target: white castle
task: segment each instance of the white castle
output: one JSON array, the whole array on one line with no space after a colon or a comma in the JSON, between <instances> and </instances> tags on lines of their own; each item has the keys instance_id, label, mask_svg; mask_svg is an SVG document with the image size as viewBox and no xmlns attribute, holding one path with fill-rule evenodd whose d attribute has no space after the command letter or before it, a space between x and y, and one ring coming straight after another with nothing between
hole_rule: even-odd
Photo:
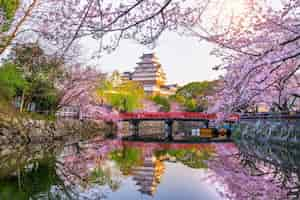
<instances>
[{"instance_id":1,"label":"white castle","mask_svg":"<svg viewBox=\"0 0 300 200\"><path fill-rule=\"evenodd\" d=\"M122 79L125 80L131 80L139 82L144 88L144 90L147 94L154 95L160 95L167 96L171 95L175 93L178 87L178 85L177 84L167 85L166 82L166 73L164 72L162 67L158 59L155 55L154 53L146 53L148 54L144 54L140 57L141 61L137 63L137 66L133 72L124 72L122 75Z\"/></svg>"}]
</instances>

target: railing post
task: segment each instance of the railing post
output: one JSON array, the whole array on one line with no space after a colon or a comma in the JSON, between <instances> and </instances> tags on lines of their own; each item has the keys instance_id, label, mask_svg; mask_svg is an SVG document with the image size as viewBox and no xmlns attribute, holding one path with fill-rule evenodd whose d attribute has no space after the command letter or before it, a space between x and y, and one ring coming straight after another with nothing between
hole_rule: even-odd
<instances>
[{"instance_id":1,"label":"railing post","mask_svg":"<svg viewBox=\"0 0 300 200\"><path fill-rule=\"evenodd\" d=\"M171 120L165 120L165 134L168 140L171 141L173 140L173 134L172 136L173 128L173 122L175 121Z\"/></svg>"},{"instance_id":2,"label":"railing post","mask_svg":"<svg viewBox=\"0 0 300 200\"><path fill-rule=\"evenodd\" d=\"M205 120L204 123L206 128L209 128L209 120Z\"/></svg>"},{"instance_id":3,"label":"railing post","mask_svg":"<svg viewBox=\"0 0 300 200\"><path fill-rule=\"evenodd\" d=\"M130 121L131 128L130 129L132 130L130 130L133 137L138 138L139 136L139 122L141 121L134 119Z\"/></svg>"}]
</instances>

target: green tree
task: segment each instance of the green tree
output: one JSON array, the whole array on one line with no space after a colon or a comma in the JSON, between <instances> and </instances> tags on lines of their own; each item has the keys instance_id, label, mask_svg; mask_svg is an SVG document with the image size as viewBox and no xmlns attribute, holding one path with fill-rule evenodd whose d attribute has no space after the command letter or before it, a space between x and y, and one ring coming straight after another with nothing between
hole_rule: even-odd
<instances>
[{"instance_id":1,"label":"green tree","mask_svg":"<svg viewBox=\"0 0 300 200\"><path fill-rule=\"evenodd\" d=\"M195 99L186 99L184 102L184 106L186 110L186 111L191 112L198 111L202 111L201 107L200 109L199 106L198 107L197 103Z\"/></svg>"},{"instance_id":2,"label":"green tree","mask_svg":"<svg viewBox=\"0 0 300 200\"><path fill-rule=\"evenodd\" d=\"M163 96L155 95L157 96L152 97L152 99L156 104L160 106L160 111L165 112L169 112L171 107L170 104L170 102L168 98Z\"/></svg>"},{"instance_id":3,"label":"green tree","mask_svg":"<svg viewBox=\"0 0 300 200\"><path fill-rule=\"evenodd\" d=\"M207 95L212 93L213 92L216 85L216 81L203 81L201 82L192 82L185 85L177 90L176 95L178 95L182 96L186 98L196 98L201 95Z\"/></svg>"},{"instance_id":4,"label":"green tree","mask_svg":"<svg viewBox=\"0 0 300 200\"><path fill-rule=\"evenodd\" d=\"M11 19L13 18L16 11L19 5L19 0L0 0L0 8L2 8L4 12L6 19Z\"/></svg>"},{"instance_id":5,"label":"green tree","mask_svg":"<svg viewBox=\"0 0 300 200\"><path fill-rule=\"evenodd\" d=\"M59 103L59 98L60 94L57 88L54 87L54 86L49 80L45 79L37 78L32 81L30 85L30 88L31 89L27 90L27 94L31 95L29 97L30 101L35 102L38 109L44 111L42 110L51 111L55 111Z\"/></svg>"},{"instance_id":6,"label":"green tree","mask_svg":"<svg viewBox=\"0 0 300 200\"><path fill-rule=\"evenodd\" d=\"M144 97L144 91L140 84L136 82L132 81L124 81L117 84L116 83L111 81L111 79L107 79L103 81L98 89L97 93L99 98L104 102L111 105L118 110L122 112L131 112L137 109L142 107L142 102L141 102Z\"/></svg>"},{"instance_id":7,"label":"green tree","mask_svg":"<svg viewBox=\"0 0 300 200\"><path fill-rule=\"evenodd\" d=\"M207 99L207 97L212 95L215 93L215 89L217 85L218 81L204 81L202 82L192 82L185 85L177 90L176 94L172 98L176 100L180 103L185 107L187 111L193 112L194 111L198 111L198 112L207 110L209 103Z\"/></svg>"},{"instance_id":8,"label":"green tree","mask_svg":"<svg viewBox=\"0 0 300 200\"><path fill-rule=\"evenodd\" d=\"M23 78L22 74L16 65L12 63L6 63L0 67L0 95L2 98L6 98L6 100L10 100L17 95L17 92L20 91L25 90L28 86L28 82Z\"/></svg>"},{"instance_id":9,"label":"green tree","mask_svg":"<svg viewBox=\"0 0 300 200\"><path fill-rule=\"evenodd\" d=\"M64 72L62 68L63 61L54 57L47 56L37 43L33 44L19 45L15 46L12 51L11 58L14 62L19 68L27 82L28 87L23 89L21 92L21 100L20 111L22 112L28 104L33 102L37 105L37 109L41 111L47 110L54 111L58 103L58 99L59 93L58 89L55 87L55 83L63 76Z\"/></svg>"},{"instance_id":10,"label":"green tree","mask_svg":"<svg viewBox=\"0 0 300 200\"><path fill-rule=\"evenodd\" d=\"M4 14L5 20L6 23L3 24L1 28L3 30L0 32L6 31L8 30L11 23L15 15L16 11L19 6L20 2L19 0L0 0L0 7L2 10Z\"/></svg>"}]
</instances>

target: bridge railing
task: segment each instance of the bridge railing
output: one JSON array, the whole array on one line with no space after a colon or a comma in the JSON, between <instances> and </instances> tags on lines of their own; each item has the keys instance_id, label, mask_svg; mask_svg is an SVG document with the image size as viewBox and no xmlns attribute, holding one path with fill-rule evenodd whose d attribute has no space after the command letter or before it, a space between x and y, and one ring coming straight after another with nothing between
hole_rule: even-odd
<instances>
[{"instance_id":1,"label":"bridge railing","mask_svg":"<svg viewBox=\"0 0 300 200\"><path fill-rule=\"evenodd\" d=\"M267 112L263 113L245 113L241 114L241 119L300 119L300 113L298 112L280 112L282 113L274 112Z\"/></svg>"},{"instance_id":2,"label":"bridge railing","mask_svg":"<svg viewBox=\"0 0 300 200\"><path fill-rule=\"evenodd\" d=\"M120 116L121 119L151 119L162 118L166 119L171 118L183 118L181 119L190 118L195 118L200 119L198 118L205 119L211 119L215 117L213 114L199 113L178 112L158 112L152 113L148 112L144 112L142 113L121 113Z\"/></svg>"},{"instance_id":3,"label":"bridge railing","mask_svg":"<svg viewBox=\"0 0 300 200\"><path fill-rule=\"evenodd\" d=\"M119 117L121 120L140 119L198 119L209 120L213 120L217 119L217 115L213 113L209 113L191 112L152 112L154 113L148 112L142 112L140 113L121 113L120 112ZM234 121L238 120L240 116L235 114L233 114L228 117L228 120Z\"/></svg>"}]
</instances>

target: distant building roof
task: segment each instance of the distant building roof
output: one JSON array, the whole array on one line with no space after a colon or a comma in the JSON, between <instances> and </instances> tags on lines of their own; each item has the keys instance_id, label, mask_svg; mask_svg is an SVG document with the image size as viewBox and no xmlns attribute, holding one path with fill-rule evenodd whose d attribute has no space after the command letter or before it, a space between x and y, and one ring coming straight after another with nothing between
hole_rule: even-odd
<instances>
[{"instance_id":1,"label":"distant building roof","mask_svg":"<svg viewBox=\"0 0 300 200\"><path fill-rule=\"evenodd\" d=\"M179 85L177 84L170 84L162 86L164 88L170 89L171 88L179 88Z\"/></svg>"},{"instance_id":2,"label":"distant building roof","mask_svg":"<svg viewBox=\"0 0 300 200\"><path fill-rule=\"evenodd\" d=\"M135 68L133 72L127 71L125 71L122 75L122 79L125 80L131 80L139 82L143 85L145 91L149 93L156 94L163 94L168 95L173 94L177 90L178 86L179 85L175 84L166 85L166 74L163 69L160 63L158 58L155 55L155 53L144 53L140 58L140 60Z\"/></svg>"}]
</instances>

